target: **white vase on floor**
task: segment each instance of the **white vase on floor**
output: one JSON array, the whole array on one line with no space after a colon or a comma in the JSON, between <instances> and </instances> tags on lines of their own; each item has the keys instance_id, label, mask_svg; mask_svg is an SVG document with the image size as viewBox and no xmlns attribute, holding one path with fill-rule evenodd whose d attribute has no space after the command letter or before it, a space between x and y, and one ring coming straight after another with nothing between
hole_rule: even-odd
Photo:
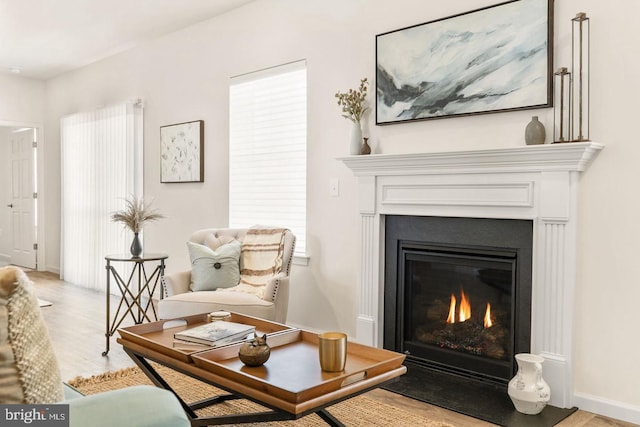
<instances>
[{"instance_id":1,"label":"white vase on floor","mask_svg":"<svg viewBox=\"0 0 640 427\"><path fill-rule=\"evenodd\" d=\"M351 130L349 152L350 155L359 155L361 151L362 143L363 142L362 135L361 123L357 122L352 122L352 126Z\"/></svg>"},{"instance_id":2,"label":"white vase on floor","mask_svg":"<svg viewBox=\"0 0 640 427\"><path fill-rule=\"evenodd\" d=\"M516 376L508 383L508 394L512 401L517 411L525 414L532 415L539 414L544 408L550 400L550 388L542 376L542 365L544 358L537 355L525 353L516 354L515 358L518 365L518 370Z\"/></svg>"}]
</instances>

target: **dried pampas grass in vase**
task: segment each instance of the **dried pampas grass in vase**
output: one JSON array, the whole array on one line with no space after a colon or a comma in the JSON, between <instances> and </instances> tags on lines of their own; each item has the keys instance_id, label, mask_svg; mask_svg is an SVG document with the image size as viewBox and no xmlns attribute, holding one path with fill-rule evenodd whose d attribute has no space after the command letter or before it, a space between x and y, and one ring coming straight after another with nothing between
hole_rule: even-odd
<instances>
[{"instance_id":1,"label":"dried pampas grass in vase","mask_svg":"<svg viewBox=\"0 0 640 427\"><path fill-rule=\"evenodd\" d=\"M112 213L111 218L113 222L122 223L124 227L130 230L134 233L134 238L130 249L133 257L139 257L142 252L142 246L139 238L139 234L145 222L156 221L165 217L156 211L150 208L151 202L145 202L142 197L132 196L126 199L126 205L125 209Z\"/></svg>"}]
</instances>

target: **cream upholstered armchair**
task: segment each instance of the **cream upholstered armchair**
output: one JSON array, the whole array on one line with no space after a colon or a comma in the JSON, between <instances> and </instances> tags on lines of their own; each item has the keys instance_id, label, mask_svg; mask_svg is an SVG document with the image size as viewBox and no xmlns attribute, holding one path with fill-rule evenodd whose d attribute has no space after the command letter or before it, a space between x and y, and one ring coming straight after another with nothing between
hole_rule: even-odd
<instances>
[{"instance_id":1,"label":"cream upholstered armchair","mask_svg":"<svg viewBox=\"0 0 640 427\"><path fill-rule=\"evenodd\" d=\"M286 322L288 307L291 263L295 246L295 235L288 229L256 226L242 229L205 229L194 232L187 243L191 261L191 270L168 274L163 277L164 298L158 302L158 316L163 319L173 318L220 310L232 311L282 323Z\"/></svg>"}]
</instances>

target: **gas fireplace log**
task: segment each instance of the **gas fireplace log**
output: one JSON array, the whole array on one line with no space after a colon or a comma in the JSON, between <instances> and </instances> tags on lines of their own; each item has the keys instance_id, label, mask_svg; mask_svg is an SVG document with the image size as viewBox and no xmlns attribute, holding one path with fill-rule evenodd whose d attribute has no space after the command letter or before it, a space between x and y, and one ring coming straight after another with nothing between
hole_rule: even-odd
<instances>
[{"instance_id":1,"label":"gas fireplace log","mask_svg":"<svg viewBox=\"0 0 640 427\"><path fill-rule=\"evenodd\" d=\"M495 325L490 328L484 328L484 325L472 319L466 321L452 324L440 323L441 328L433 330L426 325L418 326L415 330L415 338L420 342L437 346L443 348L496 359L503 359L506 354L503 341L506 334L505 328Z\"/></svg>"}]
</instances>

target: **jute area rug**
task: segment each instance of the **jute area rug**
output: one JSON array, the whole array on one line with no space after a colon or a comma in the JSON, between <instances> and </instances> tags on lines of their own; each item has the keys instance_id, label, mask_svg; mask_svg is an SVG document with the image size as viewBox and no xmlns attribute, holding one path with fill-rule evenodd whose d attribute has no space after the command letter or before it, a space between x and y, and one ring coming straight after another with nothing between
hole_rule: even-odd
<instances>
[{"instance_id":1,"label":"jute area rug","mask_svg":"<svg viewBox=\"0 0 640 427\"><path fill-rule=\"evenodd\" d=\"M348 427L392 426L403 427L413 426L436 427L451 427L450 424L430 420L384 403L360 395L332 406L326 409ZM88 378L77 377L67 383L86 395L142 384L152 384L146 376L139 368L133 367L113 372L109 372ZM226 392L162 366L154 366L179 395L188 403L198 401L217 394L222 394ZM261 411L266 410L259 405L246 399L238 399L229 401L196 411L199 416L212 416L225 414L242 413ZM240 426L280 427L327 427L326 423L314 413L293 421L272 422L253 424L241 424Z\"/></svg>"}]
</instances>

